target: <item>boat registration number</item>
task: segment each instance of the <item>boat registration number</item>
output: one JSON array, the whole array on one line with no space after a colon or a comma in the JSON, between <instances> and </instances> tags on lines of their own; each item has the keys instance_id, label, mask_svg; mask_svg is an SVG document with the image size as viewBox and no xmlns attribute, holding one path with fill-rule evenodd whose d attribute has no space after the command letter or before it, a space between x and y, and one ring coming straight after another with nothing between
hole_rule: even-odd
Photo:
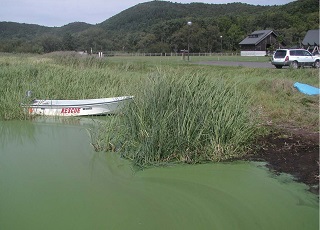
<instances>
[{"instance_id":1,"label":"boat registration number","mask_svg":"<svg viewBox=\"0 0 320 230\"><path fill-rule=\"evenodd\" d=\"M61 113L65 114L74 113L80 113L81 108L62 108Z\"/></svg>"}]
</instances>

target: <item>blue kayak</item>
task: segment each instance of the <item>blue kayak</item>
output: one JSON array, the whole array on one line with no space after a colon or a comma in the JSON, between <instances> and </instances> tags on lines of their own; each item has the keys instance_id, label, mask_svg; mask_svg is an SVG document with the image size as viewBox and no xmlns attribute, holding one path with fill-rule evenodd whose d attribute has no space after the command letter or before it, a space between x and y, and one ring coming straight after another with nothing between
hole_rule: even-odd
<instances>
[{"instance_id":1,"label":"blue kayak","mask_svg":"<svg viewBox=\"0 0 320 230\"><path fill-rule=\"evenodd\" d=\"M294 82L294 87L298 89L301 93L303 93L307 95L319 95L320 93L320 89L307 84L303 84L303 83L296 82L295 84Z\"/></svg>"}]
</instances>

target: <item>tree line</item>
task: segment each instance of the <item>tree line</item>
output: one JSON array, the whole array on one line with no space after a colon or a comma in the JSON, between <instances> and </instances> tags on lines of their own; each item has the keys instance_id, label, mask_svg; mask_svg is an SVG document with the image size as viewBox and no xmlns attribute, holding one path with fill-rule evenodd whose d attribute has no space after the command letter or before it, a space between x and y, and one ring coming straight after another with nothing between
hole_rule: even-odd
<instances>
[{"instance_id":1,"label":"tree line","mask_svg":"<svg viewBox=\"0 0 320 230\"><path fill-rule=\"evenodd\" d=\"M48 27L18 23L0 22L0 52L19 52L46 53L56 51L73 50L93 52L107 52L111 51L132 52L179 52L187 48L189 43L191 52L239 51L239 44L247 35L256 30L271 29L279 35L278 39L288 46L299 46L308 30L319 28L318 0L299 0L280 6L255 6L241 3L221 4L210 4L198 3L184 4L160 1L155 1L139 4L124 11L97 25L78 22L69 24L62 27ZM193 25L187 25L190 20Z\"/></svg>"}]
</instances>

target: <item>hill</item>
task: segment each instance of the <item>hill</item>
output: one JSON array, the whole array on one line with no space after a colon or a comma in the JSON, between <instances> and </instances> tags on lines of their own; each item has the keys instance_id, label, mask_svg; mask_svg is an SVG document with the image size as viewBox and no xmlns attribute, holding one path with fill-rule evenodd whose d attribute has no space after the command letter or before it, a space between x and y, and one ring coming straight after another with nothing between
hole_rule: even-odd
<instances>
[{"instance_id":1,"label":"hill","mask_svg":"<svg viewBox=\"0 0 320 230\"><path fill-rule=\"evenodd\" d=\"M1 40L6 39L21 38L28 39L32 39L37 36L44 34L42 33L47 33L51 31L51 28L43 26L41 26L33 24L17 23L13 22L0 22L0 36Z\"/></svg>"},{"instance_id":2,"label":"hill","mask_svg":"<svg viewBox=\"0 0 320 230\"><path fill-rule=\"evenodd\" d=\"M42 36L44 34L60 34L60 35L68 33L78 33L87 29L93 26L93 25L82 22L76 22L70 23L61 27L47 27L34 24L30 24L10 22L0 22L0 38L1 40L6 39L23 38L21 39L32 39L36 37Z\"/></svg>"},{"instance_id":3,"label":"hill","mask_svg":"<svg viewBox=\"0 0 320 230\"><path fill-rule=\"evenodd\" d=\"M221 47L220 35L223 39L223 50L237 50L239 42L248 34L255 30L264 29L274 29L288 45L298 45L308 30L319 27L318 0L298 0L281 6L258 6L241 3L217 4L193 3L185 4L162 1L155 1L137 4L96 25L92 25L82 22L76 22L60 27L46 27L42 26L9 22L0 22L0 51L7 52L50 52L58 50L79 50L108 51L144 52L173 52L187 48L188 35L192 52L215 52L220 51ZM188 27L187 21L192 21L192 26Z\"/></svg>"},{"instance_id":4,"label":"hill","mask_svg":"<svg viewBox=\"0 0 320 230\"><path fill-rule=\"evenodd\" d=\"M181 19L186 19L215 18L223 16L233 16L238 11L238 15L251 14L258 12L264 12L271 7L265 6L257 6L240 3L222 4L215 4L195 3L185 4L162 1L153 1L151 2L141 3L122 12L99 24L103 28L109 30L124 30L135 31L142 30L154 25L168 20Z\"/></svg>"}]
</instances>

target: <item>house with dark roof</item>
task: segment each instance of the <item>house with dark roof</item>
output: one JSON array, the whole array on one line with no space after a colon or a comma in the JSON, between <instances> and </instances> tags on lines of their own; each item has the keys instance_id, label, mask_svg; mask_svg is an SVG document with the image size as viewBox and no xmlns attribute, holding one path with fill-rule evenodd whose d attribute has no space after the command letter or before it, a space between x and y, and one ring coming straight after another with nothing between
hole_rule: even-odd
<instances>
[{"instance_id":1,"label":"house with dark roof","mask_svg":"<svg viewBox=\"0 0 320 230\"><path fill-rule=\"evenodd\" d=\"M305 36L302 42L303 47L313 53L319 53L319 29L314 29L316 30L309 30Z\"/></svg>"},{"instance_id":2,"label":"house with dark roof","mask_svg":"<svg viewBox=\"0 0 320 230\"><path fill-rule=\"evenodd\" d=\"M278 36L274 31L270 30L258 30L260 31L255 31L249 35L243 40L239 43L241 51L241 56L263 56L267 55L270 50L273 49L278 48L278 44L277 39Z\"/></svg>"}]
</instances>

